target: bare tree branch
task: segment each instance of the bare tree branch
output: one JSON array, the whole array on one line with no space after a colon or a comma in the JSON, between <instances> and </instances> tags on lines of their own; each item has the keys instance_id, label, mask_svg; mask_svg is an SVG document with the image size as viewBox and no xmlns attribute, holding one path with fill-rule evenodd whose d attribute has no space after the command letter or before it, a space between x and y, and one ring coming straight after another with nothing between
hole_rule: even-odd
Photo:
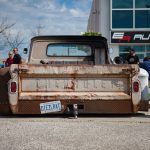
<instances>
[{"instance_id":1,"label":"bare tree branch","mask_svg":"<svg viewBox=\"0 0 150 150\"><path fill-rule=\"evenodd\" d=\"M13 35L9 32L4 32L2 33L5 41L5 44L10 46L11 50L12 49L16 47L18 47L23 44L24 44L25 38L21 36L23 35L19 32L15 35L13 33Z\"/></svg>"},{"instance_id":2,"label":"bare tree branch","mask_svg":"<svg viewBox=\"0 0 150 150\"><path fill-rule=\"evenodd\" d=\"M10 39L10 33L5 34L7 33L5 32L1 33L3 34L5 45L9 45L12 49L14 46Z\"/></svg>"},{"instance_id":3,"label":"bare tree branch","mask_svg":"<svg viewBox=\"0 0 150 150\"><path fill-rule=\"evenodd\" d=\"M8 29L9 29L16 24L14 23L9 24L11 23L9 23L7 17L3 18L2 18L0 22L0 34L7 30Z\"/></svg>"}]
</instances>

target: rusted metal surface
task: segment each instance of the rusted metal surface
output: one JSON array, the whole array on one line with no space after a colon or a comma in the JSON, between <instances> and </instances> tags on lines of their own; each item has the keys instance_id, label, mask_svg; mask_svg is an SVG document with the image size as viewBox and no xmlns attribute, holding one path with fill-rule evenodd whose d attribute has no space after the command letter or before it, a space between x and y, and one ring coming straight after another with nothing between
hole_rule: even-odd
<instances>
[{"instance_id":1,"label":"rusted metal surface","mask_svg":"<svg viewBox=\"0 0 150 150\"><path fill-rule=\"evenodd\" d=\"M58 77L60 78L49 77L51 78L45 77L47 78L41 77L42 78L37 77L39 78L22 78L21 82L22 84L22 92L44 92L48 91L52 92L61 91L67 92L66 91L72 92L70 91L87 92L93 91L98 92L98 91L103 92L107 92L111 91L112 92L123 91L127 93L129 90L127 85L129 84L128 78L124 78L120 77L120 78L115 77L109 78L111 77L106 78L102 77L93 77L89 78L85 77L71 78L72 77L63 78Z\"/></svg>"},{"instance_id":2,"label":"rusted metal surface","mask_svg":"<svg viewBox=\"0 0 150 150\"><path fill-rule=\"evenodd\" d=\"M47 100L45 101L50 100L128 100L130 99L131 101L131 96L125 93L121 92L23 92L19 94L21 95L20 96L19 99L22 100Z\"/></svg>"},{"instance_id":3,"label":"rusted metal surface","mask_svg":"<svg viewBox=\"0 0 150 150\"><path fill-rule=\"evenodd\" d=\"M112 65L62 65L63 66L55 65L19 65L18 71L19 73L19 90L20 88L19 97L19 104L20 104L18 112L21 112L21 109L24 109L22 105L25 100L25 104L33 103L35 109L37 103L39 104L40 101L55 101L59 100L63 103L66 108L67 106L66 101L70 104L75 103L75 101L79 102L83 102L85 107L86 112L90 111L91 112L102 112L104 113L109 112L132 112L132 107L131 87L129 86L131 83L131 76L133 71L138 73L138 69L137 65L118 65L120 66ZM94 111L94 107L97 107L96 105L103 105L108 103L106 102L110 103L110 107L106 107L106 111L99 111L98 108ZM35 113L40 110L27 110L31 113ZM126 68L129 72L123 72ZM87 101L91 101L91 103L85 103ZM123 111L121 109L126 109Z\"/></svg>"},{"instance_id":4,"label":"rusted metal surface","mask_svg":"<svg viewBox=\"0 0 150 150\"><path fill-rule=\"evenodd\" d=\"M132 103L131 85L131 81L132 73L135 75L138 71L137 65L92 65L65 65L61 66L57 65L25 65L19 65L19 68L12 64L11 71L14 79L17 79L19 87L18 88L18 99L11 101L11 110L15 113L28 113L39 113L39 106L40 102L60 101L66 109L67 105L74 104L82 103L84 107L84 112L99 113L118 113L128 113L138 108L137 107L133 108ZM128 72L124 73L124 69L128 69ZM34 105L32 110L30 110L30 106ZM105 110L100 106L104 106L106 110Z\"/></svg>"},{"instance_id":5,"label":"rusted metal surface","mask_svg":"<svg viewBox=\"0 0 150 150\"><path fill-rule=\"evenodd\" d=\"M7 68L1 68L0 71L0 113L5 114L11 113L9 102L8 91L8 81L9 81L11 77L9 71L9 67L5 67Z\"/></svg>"},{"instance_id":6,"label":"rusted metal surface","mask_svg":"<svg viewBox=\"0 0 150 150\"><path fill-rule=\"evenodd\" d=\"M11 105L10 103L10 108L13 113L14 114L18 114L19 110L18 109L19 105L18 107L18 103L15 105ZM18 102L18 101L17 100L17 102Z\"/></svg>"},{"instance_id":7,"label":"rusted metal surface","mask_svg":"<svg viewBox=\"0 0 150 150\"><path fill-rule=\"evenodd\" d=\"M60 113L66 113L67 106L72 104L78 104L79 106L83 106L83 107L82 111L79 110L80 113L118 113L122 114L129 113L133 113L131 101L129 100L123 101L125 100L115 101L117 100L111 101L112 100L104 101L106 100L96 101L90 101L86 100L83 102L78 101L80 100L72 101L68 101L66 100L61 102L64 107ZM22 101L19 101L18 105L19 111L18 109L18 114L40 114L40 106L39 108L40 103L43 103L44 101L33 100L31 101L26 100Z\"/></svg>"},{"instance_id":8,"label":"rusted metal surface","mask_svg":"<svg viewBox=\"0 0 150 150\"><path fill-rule=\"evenodd\" d=\"M55 95L54 96L58 94L59 96L59 93L51 93L53 92L77 92L72 94L70 93L70 97L73 98L72 95L77 96L79 99L79 95L83 97L84 94L85 96L86 97L91 97L90 91L91 92L105 92L104 96L100 95L98 96L94 95L96 100L96 97L107 97L108 92L112 92L111 95L116 94L117 94L119 98L119 92L122 92L128 94L126 95L130 95L131 87L129 86L131 81L130 80L130 73L125 74L122 70L131 68L133 70L138 71L138 67L135 65L130 66L124 65L119 66L107 65L92 66L86 65L79 65L81 66L73 65L53 66L45 65L47 66L39 65L23 65L23 66L18 67L22 69L25 68L29 71L27 72L20 72L20 82L22 83L19 83L21 91L20 92L20 96L21 96L25 93L27 97L27 94L31 95L33 94L38 95L39 92L42 97L43 96L48 94L51 95L49 94ZM85 94L79 92L90 92ZM40 93L41 92L49 92L47 93Z\"/></svg>"},{"instance_id":9,"label":"rusted metal surface","mask_svg":"<svg viewBox=\"0 0 150 150\"><path fill-rule=\"evenodd\" d=\"M8 83L8 87L9 91L8 89L9 102L10 108L13 114L16 114L18 111L18 99L19 101L18 97L18 93L21 91L18 84L19 83L18 72L19 74L18 70L18 66L20 65L16 64L12 64L9 71L11 76L11 78ZM16 84L16 88L15 92L11 92L11 82L17 83Z\"/></svg>"},{"instance_id":10,"label":"rusted metal surface","mask_svg":"<svg viewBox=\"0 0 150 150\"><path fill-rule=\"evenodd\" d=\"M21 71L22 75L33 75L31 76L38 75L54 75L52 76L59 75L71 75L76 77L76 76L80 75L84 75L88 77L88 76L95 75L105 75L109 74L116 75L128 75L134 73L134 74L138 72L139 70L139 69L138 65L114 65L110 64L106 65L41 65L25 64L23 65L19 65L19 70L27 70L27 72Z\"/></svg>"}]
</instances>

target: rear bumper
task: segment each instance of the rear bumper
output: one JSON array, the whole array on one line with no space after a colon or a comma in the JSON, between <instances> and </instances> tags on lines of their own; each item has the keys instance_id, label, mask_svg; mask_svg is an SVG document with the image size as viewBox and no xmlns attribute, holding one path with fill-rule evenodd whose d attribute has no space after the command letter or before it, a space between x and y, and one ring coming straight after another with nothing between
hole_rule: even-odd
<instances>
[{"instance_id":1,"label":"rear bumper","mask_svg":"<svg viewBox=\"0 0 150 150\"><path fill-rule=\"evenodd\" d=\"M16 106L11 106L11 109L14 114L41 114L40 107L40 103L50 102L53 101L61 101L61 104L63 107L62 111L57 113L65 113L69 106L74 105L72 104L77 104L79 109L78 111L84 113L131 113L135 112L137 106L133 107L131 97L128 95L122 92L72 92L38 92L34 93L34 92L29 93L25 92L27 93L20 93L19 100Z\"/></svg>"},{"instance_id":2,"label":"rear bumper","mask_svg":"<svg viewBox=\"0 0 150 150\"><path fill-rule=\"evenodd\" d=\"M87 100L80 101L82 100L61 100L61 105L62 103L63 108L61 112L56 112L59 113L66 113L68 107L74 104L76 104L78 105L78 109L79 113L115 113L122 114L129 113L133 113L133 107L131 101L131 100L97 100L93 101ZM40 103L48 102L43 100L44 101L30 100L19 100L18 105L16 106L16 110L14 110L15 107L13 107L14 112L16 114L41 114L40 107Z\"/></svg>"},{"instance_id":3,"label":"rear bumper","mask_svg":"<svg viewBox=\"0 0 150 150\"><path fill-rule=\"evenodd\" d=\"M116 113L122 114L129 113L133 113L132 109L132 105L130 100L123 100L117 101L119 100L109 101L111 100L106 101L102 100L92 101L87 100L80 102L82 101L72 100L70 101L66 100L62 100L61 103L63 107L62 111L56 113L62 113L62 114L67 112L67 108L72 105L75 104L77 104L78 105L79 113ZM44 103L46 101L30 101L27 100L23 101L19 101L18 106L18 114L41 114L40 109L40 103Z\"/></svg>"},{"instance_id":4,"label":"rear bumper","mask_svg":"<svg viewBox=\"0 0 150 150\"><path fill-rule=\"evenodd\" d=\"M11 110L13 114L41 114L40 107L40 103L42 103L54 101L61 101L61 103L63 107L62 111L57 113L66 113L67 108L71 105L76 104L80 107L79 112L86 113L118 113L122 114L129 113L134 113L138 111L138 106L136 105L133 106L132 100L130 95L127 94L122 92L72 92L21 92L19 95L19 99L17 103L17 105L10 105Z\"/></svg>"}]
</instances>

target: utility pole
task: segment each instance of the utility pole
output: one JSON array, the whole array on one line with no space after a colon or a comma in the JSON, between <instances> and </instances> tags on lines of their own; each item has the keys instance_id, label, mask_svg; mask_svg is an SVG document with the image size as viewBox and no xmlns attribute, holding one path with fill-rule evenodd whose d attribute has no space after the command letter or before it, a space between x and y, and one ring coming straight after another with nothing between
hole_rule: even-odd
<instances>
[{"instance_id":1,"label":"utility pole","mask_svg":"<svg viewBox=\"0 0 150 150\"><path fill-rule=\"evenodd\" d=\"M37 27L37 34L38 36L41 35L42 31L42 29L45 27L41 26L40 22L39 25Z\"/></svg>"}]
</instances>

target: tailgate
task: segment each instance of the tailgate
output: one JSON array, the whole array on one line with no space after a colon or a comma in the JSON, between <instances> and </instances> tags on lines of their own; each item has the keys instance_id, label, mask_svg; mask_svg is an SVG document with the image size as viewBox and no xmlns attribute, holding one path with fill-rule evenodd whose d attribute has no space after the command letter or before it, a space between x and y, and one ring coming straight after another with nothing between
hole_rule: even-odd
<instances>
[{"instance_id":1,"label":"tailgate","mask_svg":"<svg viewBox=\"0 0 150 150\"><path fill-rule=\"evenodd\" d=\"M57 65L19 65L19 99L22 100L83 100L81 99L88 100L127 100L131 99L131 80L138 70L138 65L96 65L98 66L92 65L61 65L63 66Z\"/></svg>"}]
</instances>

